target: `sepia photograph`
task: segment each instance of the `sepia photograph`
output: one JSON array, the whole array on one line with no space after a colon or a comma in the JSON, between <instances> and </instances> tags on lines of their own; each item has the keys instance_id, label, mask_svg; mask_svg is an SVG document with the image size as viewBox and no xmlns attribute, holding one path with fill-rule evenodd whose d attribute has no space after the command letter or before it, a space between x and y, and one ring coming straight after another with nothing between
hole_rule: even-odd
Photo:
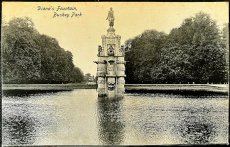
<instances>
[{"instance_id":1,"label":"sepia photograph","mask_svg":"<svg viewBox=\"0 0 230 147\"><path fill-rule=\"evenodd\" d=\"M102 146L155 145L181 145L185 146L198 145L229 145L229 5L229 1L213 2L86 2L38 2L3 1L1 12L1 53L2 93L2 146L35 146L98 145Z\"/></svg>"}]
</instances>

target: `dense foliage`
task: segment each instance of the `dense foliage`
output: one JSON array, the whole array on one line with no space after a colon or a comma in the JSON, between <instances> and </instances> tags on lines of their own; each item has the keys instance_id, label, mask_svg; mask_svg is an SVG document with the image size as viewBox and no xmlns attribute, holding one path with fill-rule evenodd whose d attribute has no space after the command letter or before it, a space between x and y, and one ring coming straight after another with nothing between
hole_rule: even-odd
<instances>
[{"instance_id":1,"label":"dense foliage","mask_svg":"<svg viewBox=\"0 0 230 147\"><path fill-rule=\"evenodd\" d=\"M74 66L72 58L72 53L63 49L59 45L57 40L48 36L39 34L36 30L32 21L28 18L14 18L6 25L2 26L2 54L3 76L3 82L6 83L60 83L79 82L83 81L83 74L80 69Z\"/></svg>"},{"instance_id":2,"label":"dense foliage","mask_svg":"<svg viewBox=\"0 0 230 147\"><path fill-rule=\"evenodd\" d=\"M125 59L128 61L126 65L126 83L202 83L224 83L228 81L228 60L225 59L228 57L227 40L227 25L221 32L218 28L215 22L211 19L209 15L201 12L190 18L185 19L180 27L172 29L168 35L164 33L153 30L149 30L134 38L127 40L125 44L127 51Z\"/></svg>"}]
</instances>

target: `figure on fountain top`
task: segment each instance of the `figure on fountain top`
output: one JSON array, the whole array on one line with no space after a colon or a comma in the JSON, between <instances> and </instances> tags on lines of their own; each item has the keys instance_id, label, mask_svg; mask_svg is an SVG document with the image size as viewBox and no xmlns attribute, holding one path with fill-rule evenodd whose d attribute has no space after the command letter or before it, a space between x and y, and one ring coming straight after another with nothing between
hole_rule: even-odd
<instances>
[{"instance_id":1,"label":"figure on fountain top","mask_svg":"<svg viewBox=\"0 0 230 147\"><path fill-rule=\"evenodd\" d=\"M113 29L115 17L114 16L114 12L112 8L110 8L110 12L109 10L108 15L106 19L107 20L109 21L109 29L106 31L110 34L114 34L115 30L114 27Z\"/></svg>"},{"instance_id":2,"label":"figure on fountain top","mask_svg":"<svg viewBox=\"0 0 230 147\"><path fill-rule=\"evenodd\" d=\"M111 7L106 20L110 21L109 22L109 26L112 27L114 26L114 22L115 18L114 17L114 13L112 8Z\"/></svg>"}]
</instances>

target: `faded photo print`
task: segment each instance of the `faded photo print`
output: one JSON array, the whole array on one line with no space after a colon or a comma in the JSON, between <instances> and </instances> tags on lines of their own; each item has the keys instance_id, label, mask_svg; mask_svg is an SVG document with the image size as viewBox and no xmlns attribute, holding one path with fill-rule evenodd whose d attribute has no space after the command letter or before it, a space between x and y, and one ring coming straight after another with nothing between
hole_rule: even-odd
<instances>
[{"instance_id":1,"label":"faded photo print","mask_svg":"<svg viewBox=\"0 0 230 147\"><path fill-rule=\"evenodd\" d=\"M2 146L32 146L101 145L112 146L119 145L183 145L187 146L196 145L229 145L229 139L229 39L229 2L113 2L12 2L2 1L1 46L2 102Z\"/></svg>"}]
</instances>

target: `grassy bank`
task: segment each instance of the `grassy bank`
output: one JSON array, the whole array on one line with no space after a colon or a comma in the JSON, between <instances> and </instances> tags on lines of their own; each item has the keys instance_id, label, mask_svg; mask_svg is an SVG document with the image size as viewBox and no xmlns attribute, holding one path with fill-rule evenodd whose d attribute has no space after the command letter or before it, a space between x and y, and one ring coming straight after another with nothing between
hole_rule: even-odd
<instances>
[{"instance_id":1,"label":"grassy bank","mask_svg":"<svg viewBox=\"0 0 230 147\"><path fill-rule=\"evenodd\" d=\"M186 93L193 92L198 92L217 93L222 93L227 94L228 92L228 85L226 84L215 84L217 85L211 84L125 84L125 89L127 93L136 92L142 93L159 92L182 92ZM2 85L3 91L16 90L28 90L53 91L61 91L77 89L96 89L98 85L89 85L82 83L73 83L69 84L6 84Z\"/></svg>"},{"instance_id":2,"label":"grassy bank","mask_svg":"<svg viewBox=\"0 0 230 147\"><path fill-rule=\"evenodd\" d=\"M3 84L2 87L3 91L6 90L64 90L82 89L96 89L97 86L95 85L80 84L76 83L77 84L73 83L75 84L70 83L72 84Z\"/></svg>"},{"instance_id":3,"label":"grassy bank","mask_svg":"<svg viewBox=\"0 0 230 147\"><path fill-rule=\"evenodd\" d=\"M228 94L228 85L226 84L126 84L125 87L126 92L129 93L153 93L157 92L164 93L173 93L188 94L201 93L205 94L209 93L216 94Z\"/></svg>"}]
</instances>

